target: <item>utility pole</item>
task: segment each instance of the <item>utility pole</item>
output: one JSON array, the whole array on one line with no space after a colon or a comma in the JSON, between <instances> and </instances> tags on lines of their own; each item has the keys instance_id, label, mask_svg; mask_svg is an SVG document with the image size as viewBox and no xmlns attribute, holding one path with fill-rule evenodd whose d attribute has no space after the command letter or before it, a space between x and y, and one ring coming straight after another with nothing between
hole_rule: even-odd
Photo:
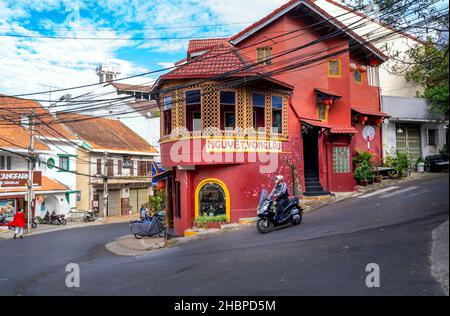
<instances>
[{"instance_id":1,"label":"utility pole","mask_svg":"<svg viewBox=\"0 0 450 316\"><path fill-rule=\"evenodd\" d=\"M35 159L34 148L35 144L34 139L35 129L34 122L35 110L32 110L32 114L29 117L30 141L28 151L29 155L28 164L28 181L27 186L28 184L27 201L27 234L31 234L32 226L32 214L33 192L33 172L35 165Z\"/></svg>"},{"instance_id":2,"label":"utility pole","mask_svg":"<svg viewBox=\"0 0 450 316\"><path fill-rule=\"evenodd\" d=\"M106 222L107 217L108 197L108 165L107 158L108 154L106 151L104 154L104 166L103 185L103 195L104 201L103 210L103 214L104 222Z\"/></svg>"}]
</instances>

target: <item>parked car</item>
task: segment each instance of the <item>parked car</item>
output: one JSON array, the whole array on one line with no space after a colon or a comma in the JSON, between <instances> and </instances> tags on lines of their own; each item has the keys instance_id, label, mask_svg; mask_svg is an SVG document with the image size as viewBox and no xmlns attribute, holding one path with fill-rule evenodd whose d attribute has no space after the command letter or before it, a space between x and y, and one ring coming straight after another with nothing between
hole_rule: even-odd
<instances>
[{"instance_id":1,"label":"parked car","mask_svg":"<svg viewBox=\"0 0 450 316\"><path fill-rule=\"evenodd\" d=\"M448 170L449 166L449 155L447 154L439 154L437 155L427 156L425 159L425 170L429 172L441 172L445 170Z\"/></svg>"}]
</instances>

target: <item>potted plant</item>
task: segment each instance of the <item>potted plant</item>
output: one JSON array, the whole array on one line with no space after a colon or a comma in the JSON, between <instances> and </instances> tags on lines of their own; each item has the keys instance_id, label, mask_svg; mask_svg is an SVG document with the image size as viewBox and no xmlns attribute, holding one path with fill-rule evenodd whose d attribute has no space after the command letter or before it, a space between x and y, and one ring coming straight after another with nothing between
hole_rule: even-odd
<instances>
[{"instance_id":1,"label":"potted plant","mask_svg":"<svg viewBox=\"0 0 450 316\"><path fill-rule=\"evenodd\" d=\"M373 175L372 166L368 163L364 161L360 163L360 165L355 168L354 175L355 179L357 180L359 185L366 186L374 179Z\"/></svg>"},{"instance_id":2,"label":"potted plant","mask_svg":"<svg viewBox=\"0 0 450 316\"><path fill-rule=\"evenodd\" d=\"M422 173L425 171L425 162L423 158L421 156L418 160L417 158L416 164L417 172Z\"/></svg>"},{"instance_id":3,"label":"potted plant","mask_svg":"<svg viewBox=\"0 0 450 316\"><path fill-rule=\"evenodd\" d=\"M209 216L205 214L202 216L198 216L194 221L194 222L198 228L206 229L211 228L220 228L222 224L228 223L227 222L227 215L223 215Z\"/></svg>"},{"instance_id":4,"label":"potted plant","mask_svg":"<svg viewBox=\"0 0 450 316\"><path fill-rule=\"evenodd\" d=\"M366 186L374 181L373 171L374 167L372 158L372 154L368 152L357 152L353 159L353 163L355 166L354 172L354 176L357 181L359 185Z\"/></svg>"}]
</instances>

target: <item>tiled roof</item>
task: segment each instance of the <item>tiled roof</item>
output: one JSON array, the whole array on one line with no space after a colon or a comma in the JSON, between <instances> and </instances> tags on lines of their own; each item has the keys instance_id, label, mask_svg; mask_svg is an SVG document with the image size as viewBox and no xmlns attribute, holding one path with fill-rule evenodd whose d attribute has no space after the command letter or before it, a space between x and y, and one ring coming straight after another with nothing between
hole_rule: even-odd
<instances>
[{"instance_id":1,"label":"tiled roof","mask_svg":"<svg viewBox=\"0 0 450 316\"><path fill-rule=\"evenodd\" d=\"M8 149L27 149L29 145L30 139L30 132L24 128L20 126L14 125L4 121L0 117L0 147ZM48 146L39 141L35 141L35 150L51 150ZM9 125L3 125L7 123Z\"/></svg>"},{"instance_id":2,"label":"tiled roof","mask_svg":"<svg viewBox=\"0 0 450 316\"><path fill-rule=\"evenodd\" d=\"M70 188L57 181L52 179L45 176L42 176L42 182L41 186L34 186L32 190L36 193L50 191L68 191L71 189ZM27 191L27 187L25 185L24 187L8 188L0 188L0 193L14 193L21 192L25 193Z\"/></svg>"},{"instance_id":3,"label":"tiled roof","mask_svg":"<svg viewBox=\"0 0 450 316\"><path fill-rule=\"evenodd\" d=\"M214 38L210 39L198 39L190 40L188 46L188 51L187 49L188 54L195 52L200 51L208 50L220 44L224 43L229 39L227 38Z\"/></svg>"},{"instance_id":4,"label":"tiled roof","mask_svg":"<svg viewBox=\"0 0 450 316\"><path fill-rule=\"evenodd\" d=\"M119 120L103 118L85 115L69 113L58 113L58 118L76 135L82 140L89 144L93 149L104 150L110 150L128 152L139 152L151 154L153 153L157 153L157 150Z\"/></svg>"},{"instance_id":5,"label":"tiled roof","mask_svg":"<svg viewBox=\"0 0 450 316\"><path fill-rule=\"evenodd\" d=\"M138 101L128 103L128 105L134 109L137 112L146 117L148 113L154 114L155 113L159 111L159 109L156 101L154 100L136 100Z\"/></svg>"},{"instance_id":6,"label":"tiled roof","mask_svg":"<svg viewBox=\"0 0 450 316\"><path fill-rule=\"evenodd\" d=\"M221 74L236 71L249 64L245 58L235 49L230 45L226 43L222 43L203 55L193 60L162 76L161 79L195 78L200 78L218 75ZM234 76L251 76L259 74L253 66L252 69L237 72L232 75Z\"/></svg>"},{"instance_id":7,"label":"tiled roof","mask_svg":"<svg viewBox=\"0 0 450 316\"><path fill-rule=\"evenodd\" d=\"M330 133L335 134L357 134L358 132L354 127L350 126L334 126L330 129Z\"/></svg>"},{"instance_id":8,"label":"tiled roof","mask_svg":"<svg viewBox=\"0 0 450 316\"><path fill-rule=\"evenodd\" d=\"M120 83L112 82L114 83L111 83L114 87L120 91L126 91L145 92L150 92L152 88L152 86L148 85L135 85Z\"/></svg>"},{"instance_id":9,"label":"tiled roof","mask_svg":"<svg viewBox=\"0 0 450 316\"><path fill-rule=\"evenodd\" d=\"M331 125L330 125L319 120L312 119L306 118L301 118L301 122L312 126L324 128L329 129L331 134L354 134L358 133L356 129L355 128L351 126Z\"/></svg>"},{"instance_id":10,"label":"tiled roof","mask_svg":"<svg viewBox=\"0 0 450 316\"><path fill-rule=\"evenodd\" d=\"M352 107L352 111L353 110L358 113L366 115L376 116L383 117L390 117L390 115L380 111L369 109L357 107Z\"/></svg>"},{"instance_id":11,"label":"tiled roof","mask_svg":"<svg viewBox=\"0 0 450 316\"><path fill-rule=\"evenodd\" d=\"M17 98L0 95L0 112L1 118L5 121L10 121L11 126L12 124L21 122L22 116L29 116L34 109L37 124L35 126L36 135L41 135L47 138L58 138L62 139L66 138L70 140L77 140L66 127L61 124L55 123L55 117L51 114L36 101Z\"/></svg>"}]
</instances>

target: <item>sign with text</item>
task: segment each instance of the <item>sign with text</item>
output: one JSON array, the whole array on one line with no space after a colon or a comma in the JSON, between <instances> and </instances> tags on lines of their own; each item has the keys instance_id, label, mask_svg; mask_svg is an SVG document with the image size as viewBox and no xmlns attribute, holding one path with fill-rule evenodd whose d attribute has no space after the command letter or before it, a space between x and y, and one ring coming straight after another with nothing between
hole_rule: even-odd
<instances>
[{"instance_id":1,"label":"sign with text","mask_svg":"<svg viewBox=\"0 0 450 316\"><path fill-rule=\"evenodd\" d=\"M260 140L238 139L206 139L206 152L242 152L247 153L255 152L259 152L282 153L282 145L281 141L271 140Z\"/></svg>"},{"instance_id":2,"label":"sign with text","mask_svg":"<svg viewBox=\"0 0 450 316\"><path fill-rule=\"evenodd\" d=\"M8 171L0 170L0 187L26 187L28 180L28 171ZM34 171L33 180L33 186L42 186L42 171Z\"/></svg>"}]
</instances>

